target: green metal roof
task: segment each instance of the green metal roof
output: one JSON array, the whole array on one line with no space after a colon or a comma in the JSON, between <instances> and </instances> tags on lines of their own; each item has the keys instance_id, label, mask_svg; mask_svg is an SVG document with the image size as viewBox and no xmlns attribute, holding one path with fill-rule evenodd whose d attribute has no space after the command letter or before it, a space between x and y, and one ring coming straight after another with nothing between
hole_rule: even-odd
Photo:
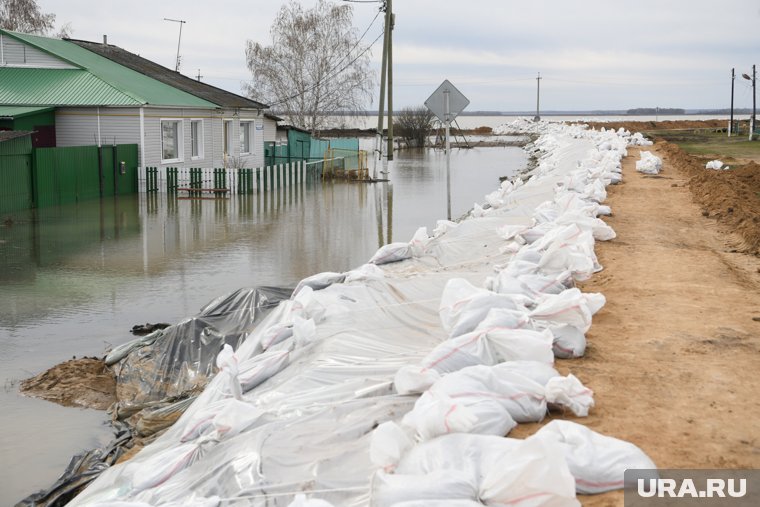
<instances>
[{"instance_id":1,"label":"green metal roof","mask_svg":"<svg viewBox=\"0 0 760 507\"><path fill-rule=\"evenodd\" d=\"M57 69L2 67L0 71L0 81L3 85L0 89L0 103L33 106L63 105L72 106L101 105L140 106L142 102L118 90L85 70L73 69Z\"/></svg>"},{"instance_id":2,"label":"green metal roof","mask_svg":"<svg viewBox=\"0 0 760 507\"><path fill-rule=\"evenodd\" d=\"M216 108L215 104L175 88L123 66L66 40L57 39L0 30L4 34L77 66L82 69L46 69L22 67L0 67L0 103L24 105L143 105Z\"/></svg>"},{"instance_id":3,"label":"green metal roof","mask_svg":"<svg viewBox=\"0 0 760 507\"><path fill-rule=\"evenodd\" d=\"M0 118L11 118L13 119L23 117L34 114L53 110L53 107L38 107L16 106L0 106Z\"/></svg>"}]
</instances>

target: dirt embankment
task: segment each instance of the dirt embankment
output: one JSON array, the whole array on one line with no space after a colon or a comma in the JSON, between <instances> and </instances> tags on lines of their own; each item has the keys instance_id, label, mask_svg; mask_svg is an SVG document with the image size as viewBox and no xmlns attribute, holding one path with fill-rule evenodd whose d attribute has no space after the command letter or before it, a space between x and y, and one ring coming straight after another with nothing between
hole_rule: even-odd
<instances>
[{"instance_id":1,"label":"dirt embankment","mask_svg":"<svg viewBox=\"0 0 760 507\"><path fill-rule=\"evenodd\" d=\"M703 159L686 154L675 144L664 142L657 142L656 149L664 158L667 163L689 178L689 184L694 200L702 206L702 215L717 219L720 224L724 226L726 232L735 235L735 249L742 252L760 255L760 165L754 162L738 167L733 167L729 170L707 170Z\"/></svg>"},{"instance_id":2,"label":"dirt embankment","mask_svg":"<svg viewBox=\"0 0 760 507\"><path fill-rule=\"evenodd\" d=\"M116 401L116 384L114 375L101 359L95 358L82 358L69 360L59 364L36 376L25 380L21 382L20 390L25 395L43 399L66 406L75 406L105 410Z\"/></svg>"},{"instance_id":3,"label":"dirt embankment","mask_svg":"<svg viewBox=\"0 0 760 507\"><path fill-rule=\"evenodd\" d=\"M624 183L608 188L608 201L614 214L604 220L617 232L617 239L596 244L596 252L604 270L582 285L585 292L603 292L608 302L596 316L589 332L586 356L579 360L558 361L558 370L575 374L595 392L596 405L587 418L578 421L599 432L627 440L641 447L660 468L760 468L760 411L758 365L760 354L760 257L736 251L733 241L720 224L730 213L724 208L729 200L739 210L750 197L746 192L735 193L724 172L693 169L690 157L668 145L656 145L652 150L665 159L662 173L654 177L635 172L639 149L631 149L623 164ZM580 499L584 506L623 506L623 493L619 491ZM538 430L539 425L520 425L511 436L526 436Z\"/></svg>"},{"instance_id":4,"label":"dirt embankment","mask_svg":"<svg viewBox=\"0 0 760 507\"><path fill-rule=\"evenodd\" d=\"M589 127L599 130L602 128L609 129L616 129L623 128L631 132L639 132L651 130L669 130L692 129L723 129L727 128L728 120L679 120L657 121L627 121L623 120L619 121L601 122L588 122Z\"/></svg>"}]
</instances>

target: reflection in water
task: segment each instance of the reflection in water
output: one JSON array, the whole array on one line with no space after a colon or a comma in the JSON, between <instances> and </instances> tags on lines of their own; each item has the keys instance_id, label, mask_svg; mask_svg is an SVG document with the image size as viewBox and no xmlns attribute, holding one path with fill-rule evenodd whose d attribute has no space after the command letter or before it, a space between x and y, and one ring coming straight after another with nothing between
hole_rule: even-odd
<instances>
[{"instance_id":1,"label":"reflection in water","mask_svg":"<svg viewBox=\"0 0 760 507\"><path fill-rule=\"evenodd\" d=\"M105 414L61 407L17 395L16 381L33 375L73 355L96 355L131 338L128 331L134 324L149 322L175 322L195 313L211 299L241 287L259 285L295 285L301 278L323 271L345 271L366 262L380 245L394 241L408 241L419 226L431 228L446 215L445 154L427 150L399 152L387 183L374 184L338 181L306 182L268 192L213 200L181 200L162 194L130 196L14 214L12 227L0 226L0 369L5 387L0 396L0 453L5 465L0 476L0 505L8 504L52 482L75 450L92 447L108 433ZM458 217L498 185L498 177L512 174L526 164L523 152L516 148L484 148L452 152L452 212Z\"/></svg>"}]
</instances>

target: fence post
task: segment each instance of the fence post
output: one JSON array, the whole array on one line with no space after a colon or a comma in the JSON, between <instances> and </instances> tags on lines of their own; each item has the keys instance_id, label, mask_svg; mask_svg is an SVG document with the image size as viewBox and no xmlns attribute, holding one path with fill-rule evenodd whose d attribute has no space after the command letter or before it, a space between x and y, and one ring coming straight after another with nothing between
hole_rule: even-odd
<instances>
[{"instance_id":1,"label":"fence post","mask_svg":"<svg viewBox=\"0 0 760 507\"><path fill-rule=\"evenodd\" d=\"M261 188L261 179L260 168L255 168L256 174L256 193L259 193Z\"/></svg>"}]
</instances>

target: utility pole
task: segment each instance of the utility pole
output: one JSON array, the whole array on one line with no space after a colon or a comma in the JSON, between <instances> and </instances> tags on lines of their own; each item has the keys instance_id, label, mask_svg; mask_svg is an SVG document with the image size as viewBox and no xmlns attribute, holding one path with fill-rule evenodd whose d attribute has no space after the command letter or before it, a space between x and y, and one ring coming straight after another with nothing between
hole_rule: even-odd
<instances>
[{"instance_id":1,"label":"utility pole","mask_svg":"<svg viewBox=\"0 0 760 507\"><path fill-rule=\"evenodd\" d=\"M197 80L198 81L200 82L202 77L203 77L200 72L200 69L198 69L198 75L196 76Z\"/></svg>"},{"instance_id":2,"label":"utility pole","mask_svg":"<svg viewBox=\"0 0 760 507\"><path fill-rule=\"evenodd\" d=\"M752 81L753 97L753 105L752 114L750 119L749 130L749 140L752 141L753 139L754 131L756 116L756 67L757 66L753 65L752 70L752 75L751 77L745 73L741 74L743 78Z\"/></svg>"},{"instance_id":3,"label":"utility pole","mask_svg":"<svg viewBox=\"0 0 760 507\"><path fill-rule=\"evenodd\" d=\"M387 155L388 161L392 161L394 157L394 148L393 143L394 139L393 120L393 60L392 56L393 54L392 47L393 31L395 24L395 14L392 13L392 0L388 0L388 4L387 8L390 13L390 27L388 45L388 58L387 62L388 68L387 72L388 82L388 128L387 151ZM390 166L387 170L390 171Z\"/></svg>"},{"instance_id":4,"label":"utility pole","mask_svg":"<svg viewBox=\"0 0 760 507\"><path fill-rule=\"evenodd\" d=\"M731 93L730 116L730 121L728 129L728 137L731 137L734 123L734 95L735 73L735 68L732 68L731 75Z\"/></svg>"},{"instance_id":5,"label":"utility pole","mask_svg":"<svg viewBox=\"0 0 760 507\"><path fill-rule=\"evenodd\" d=\"M376 135L374 163L373 166L373 179L377 180L378 174L378 162L382 162L382 144L383 126L385 102L386 82L390 26L390 19L391 15L389 7L390 0L386 0L384 5L385 13L385 19L384 36L382 58L381 68L380 91L378 121Z\"/></svg>"},{"instance_id":6,"label":"utility pole","mask_svg":"<svg viewBox=\"0 0 760 507\"><path fill-rule=\"evenodd\" d=\"M753 65L752 70L752 77L753 99L753 107L751 120L750 125L750 129L749 140L752 141L753 139L756 117L756 67L757 66Z\"/></svg>"},{"instance_id":7,"label":"utility pole","mask_svg":"<svg viewBox=\"0 0 760 507\"><path fill-rule=\"evenodd\" d=\"M181 41L182 25L186 23L186 21L182 20L168 18L164 18L164 20L179 23L180 28L179 33L177 52L176 62L175 67L175 72L179 72L180 64L180 47Z\"/></svg>"},{"instance_id":8,"label":"utility pole","mask_svg":"<svg viewBox=\"0 0 760 507\"><path fill-rule=\"evenodd\" d=\"M542 79L539 71L537 78L537 97L536 114L534 118L534 121L540 121L540 112L539 114L540 108L539 106L540 102L540 80Z\"/></svg>"}]
</instances>

